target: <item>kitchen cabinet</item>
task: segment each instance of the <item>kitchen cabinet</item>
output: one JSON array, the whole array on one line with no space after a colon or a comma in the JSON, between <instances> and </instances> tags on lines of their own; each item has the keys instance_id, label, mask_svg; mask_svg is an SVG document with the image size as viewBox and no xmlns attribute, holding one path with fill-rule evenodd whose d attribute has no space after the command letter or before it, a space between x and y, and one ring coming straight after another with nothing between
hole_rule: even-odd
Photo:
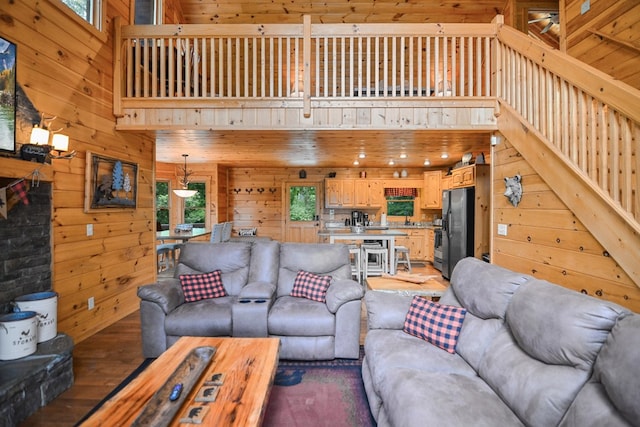
<instances>
[{"instance_id":1,"label":"kitchen cabinet","mask_svg":"<svg viewBox=\"0 0 640 427\"><path fill-rule=\"evenodd\" d=\"M434 254L435 234L433 228L428 228L430 229L426 229L425 238L425 260L433 264L434 260Z\"/></svg>"},{"instance_id":2,"label":"kitchen cabinet","mask_svg":"<svg viewBox=\"0 0 640 427\"><path fill-rule=\"evenodd\" d=\"M481 164L479 165L471 165L458 168L453 170L451 175L452 179L452 188L461 188L466 187L475 186L478 173L479 175L485 175L489 169L489 164Z\"/></svg>"},{"instance_id":3,"label":"kitchen cabinet","mask_svg":"<svg viewBox=\"0 0 640 427\"><path fill-rule=\"evenodd\" d=\"M442 177L441 186L441 191L448 190L452 188L452 177L451 175L447 175Z\"/></svg>"},{"instance_id":4,"label":"kitchen cabinet","mask_svg":"<svg viewBox=\"0 0 640 427\"><path fill-rule=\"evenodd\" d=\"M384 196L382 186L382 182L379 180L363 179L356 179L354 182L354 206L360 208L366 208L373 207L378 208L383 206L382 201L384 200Z\"/></svg>"},{"instance_id":5,"label":"kitchen cabinet","mask_svg":"<svg viewBox=\"0 0 640 427\"><path fill-rule=\"evenodd\" d=\"M395 242L396 246L404 246L408 248L410 253L410 259L423 261L426 260L425 255L425 239L427 230L423 228L417 229L410 229L405 228L394 230L406 233L407 237L396 237Z\"/></svg>"},{"instance_id":6,"label":"kitchen cabinet","mask_svg":"<svg viewBox=\"0 0 640 427\"><path fill-rule=\"evenodd\" d=\"M422 202L422 209L442 209L442 176L441 171L430 171L428 172L424 172L424 180Z\"/></svg>"},{"instance_id":7,"label":"kitchen cabinet","mask_svg":"<svg viewBox=\"0 0 640 427\"><path fill-rule=\"evenodd\" d=\"M325 208L337 208L354 207L354 179L337 179L334 178L325 180Z\"/></svg>"},{"instance_id":8,"label":"kitchen cabinet","mask_svg":"<svg viewBox=\"0 0 640 427\"><path fill-rule=\"evenodd\" d=\"M325 179L325 208L378 208L383 206L384 196L383 192L382 181L370 179L351 179L347 178L343 179L335 178Z\"/></svg>"}]
</instances>

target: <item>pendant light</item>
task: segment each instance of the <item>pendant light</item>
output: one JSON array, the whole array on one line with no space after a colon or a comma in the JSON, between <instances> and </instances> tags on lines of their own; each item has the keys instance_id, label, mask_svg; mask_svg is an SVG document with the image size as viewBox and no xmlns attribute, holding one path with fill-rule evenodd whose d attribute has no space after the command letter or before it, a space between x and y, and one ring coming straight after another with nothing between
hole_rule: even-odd
<instances>
[{"instance_id":1,"label":"pendant light","mask_svg":"<svg viewBox=\"0 0 640 427\"><path fill-rule=\"evenodd\" d=\"M197 190L189 190L188 187L189 182L188 177L190 174L187 170L187 160L188 154L181 154L184 158L184 177L180 179L180 184L182 188L173 190L174 194L182 198L188 198L194 196L197 192Z\"/></svg>"}]
</instances>

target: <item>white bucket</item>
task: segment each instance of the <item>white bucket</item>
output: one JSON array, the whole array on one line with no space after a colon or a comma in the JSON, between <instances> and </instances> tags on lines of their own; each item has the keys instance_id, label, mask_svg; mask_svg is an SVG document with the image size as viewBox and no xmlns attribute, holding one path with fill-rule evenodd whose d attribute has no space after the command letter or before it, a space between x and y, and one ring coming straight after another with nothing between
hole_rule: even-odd
<instances>
[{"instance_id":1,"label":"white bucket","mask_svg":"<svg viewBox=\"0 0 640 427\"><path fill-rule=\"evenodd\" d=\"M57 302L58 296L56 292L48 291L24 295L15 299L15 302L20 311L33 311L37 313L38 321L38 338L37 342L40 343L47 341L53 338L57 335Z\"/></svg>"},{"instance_id":2,"label":"white bucket","mask_svg":"<svg viewBox=\"0 0 640 427\"><path fill-rule=\"evenodd\" d=\"M22 312L0 315L0 360L13 360L33 354L37 348L37 313L32 311L24 311Z\"/></svg>"}]
</instances>

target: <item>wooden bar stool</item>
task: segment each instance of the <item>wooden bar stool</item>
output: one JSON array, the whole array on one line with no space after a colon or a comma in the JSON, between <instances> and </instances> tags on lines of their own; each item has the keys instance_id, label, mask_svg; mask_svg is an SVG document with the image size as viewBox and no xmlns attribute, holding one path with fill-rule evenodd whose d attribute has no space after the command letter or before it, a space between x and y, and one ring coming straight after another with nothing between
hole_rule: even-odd
<instances>
[{"instance_id":1,"label":"wooden bar stool","mask_svg":"<svg viewBox=\"0 0 640 427\"><path fill-rule=\"evenodd\" d=\"M411 273L411 265L409 251L408 247L400 246L395 246L395 254L394 259L395 271L398 272L398 264L403 264L408 272Z\"/></svg>"},{"instance_id":2,"label":"wooden bar stool","mask_svg":"<svg viewBox=\"0 0 640 427\"><path fill-rule=\"evenodd\" d=\"M363 274L364 278L371 276L378 276L388 272L388 252L387 248L373 246L363 245ZM369 259L371 255L372 261Z\"/></svg>"},{"instance_id":3,"label":"wooden bar stool","mask_svg":"<svg viewBox=\"0 0 640 427\"><path fill-rule=\"evenodd\" d=\"M349 250L351 267L352 277L355 277L358 282L362 284L362 271L361 250L358 245L349 245Z\"/></svg>"}]
</instances>

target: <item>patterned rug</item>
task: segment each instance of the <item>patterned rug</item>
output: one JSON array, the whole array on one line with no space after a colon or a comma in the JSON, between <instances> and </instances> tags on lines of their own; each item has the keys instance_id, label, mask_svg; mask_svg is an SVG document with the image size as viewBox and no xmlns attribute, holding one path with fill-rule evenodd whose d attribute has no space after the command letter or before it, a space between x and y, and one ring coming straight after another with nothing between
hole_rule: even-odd
<instances>
[{"instance_id":1,"label":"patterned rug","mask_svg":"<svg viewBox=\"0 0 640 427\"><path fill-rule=\"evenodd\" d=\"M367 427L376 425L370 412L361 376L361 360L338 360L323 362L280 362L278 368L265 415L264 427L298 427L341 426Z\"/></svg>"}]
</instances>

